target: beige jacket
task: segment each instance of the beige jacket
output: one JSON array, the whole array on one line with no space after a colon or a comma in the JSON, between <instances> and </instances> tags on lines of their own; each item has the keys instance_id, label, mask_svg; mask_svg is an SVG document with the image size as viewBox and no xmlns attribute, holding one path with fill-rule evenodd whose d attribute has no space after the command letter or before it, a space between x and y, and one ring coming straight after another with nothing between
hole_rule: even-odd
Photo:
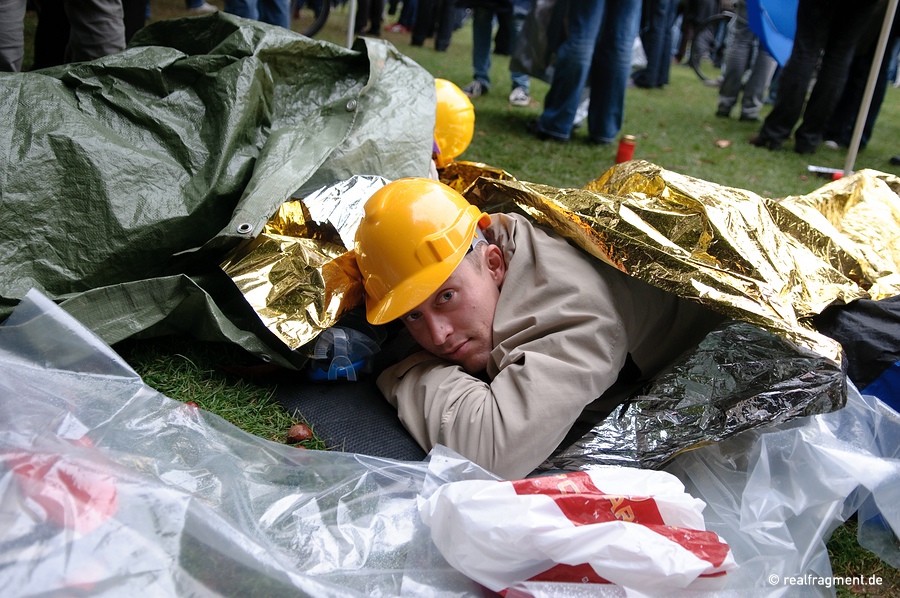
<instances>
[{"instance_id":1,"label":"beige jacket","mask_svg":"<svg viewBox=\"0 0 900 598\"><path fill-rule=\"evenodd\" d=\"M403 424L426 451L441 443L507 480L524 477L550 455L588 404L598 398L615 382L629 352L647 378L698 341L722 319L709 311L626 275L579 250L554 233L533 225L522 216L494 214L485 236L502 249L508 267L493 322L494 346L486 372L489 382L466 373L461 368L422 351L385 370L377 379L378 387L397 411Z\"/></svg>"}]
</instances>

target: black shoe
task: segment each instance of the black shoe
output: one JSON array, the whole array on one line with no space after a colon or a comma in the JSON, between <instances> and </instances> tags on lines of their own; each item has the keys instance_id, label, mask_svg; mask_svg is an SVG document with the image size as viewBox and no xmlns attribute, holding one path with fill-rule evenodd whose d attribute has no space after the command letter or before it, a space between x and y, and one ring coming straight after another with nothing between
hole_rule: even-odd
<instances>
[{"instance_id":1,"label":"black shoe","mask_svg":"<svg viewBox=\"0 0 900 598\"><path fill-rule=\"evenodd\" d=\"M799 145L795 143L794 152L801 155L811 155L816 153L816 146Z\"/></svg>"},{"instance_id":2,"label":"black shoe","mask_svg":"<svg viewBox=\"0 0 900 598\"><path fill-rule=\"evenodd\" d=\"M739 118L739 121L744 122L753 122L755 123L760 121L761 120L757 117L750 116L742 114Z\"/></svg>"},{"instance_id":3,"label":"black shoe","mask_svg":"<svg viewBox=\"0 0 900 598\"><path fill-rule=\"evenodd\" d=\"M896 165L894 166L900 165L900 155L893 155L889 160L890 165Z\"/></svg>"},{"instance_id":4,"label":"black shoe","mask_svg":"<svg viewBox=\"0 0 900 598\"><path fill-rule=\"evenodd\" d=\"M760 147L775 151L776 150L780 150L782 146L782 142L769 139L761 135L755 135L750 138L749 141L750 144L756 147Z\"/></svg>"},{"instance_id":5,"label":"black shoe","mask_svg":"<svg viewBox=\"0 0 900 598\"><path fill-rule=\"evenodd\" d=\"M721 118L730 118L730 110L722 109L724 108L720 108L716 110L715 116Z\"/></svg>"},{"instance_id":6,"label":"black shoe","mask_svg":"<svg viewBox=\"0 0 900 598\"><path fill-rule=\"evenodd\" d=\"M527 124L526 129L530 134L541 140L548 140L560 143L566 143L568 140L551 134L541 130L537 120L532 120Z\"/></svg>"}]
</instances>

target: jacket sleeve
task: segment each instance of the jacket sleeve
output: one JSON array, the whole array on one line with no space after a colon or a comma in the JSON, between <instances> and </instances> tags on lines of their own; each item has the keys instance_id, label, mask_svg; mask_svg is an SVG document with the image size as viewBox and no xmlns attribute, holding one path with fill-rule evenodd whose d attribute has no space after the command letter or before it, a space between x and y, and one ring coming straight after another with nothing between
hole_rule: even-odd
<instances>
[{"instance_id":1,"label":"jacket sleeve","mask_svg":"<svg viewBox=\"0 0 900 598\"><path fill-rule=\"evenodd\" d=\"M379 389L397 409L400 419L419 444L428 451L436 444L443 444L485 468L508 479L521 478L531 472L553 452L587 404L614 382L626 354L618 350L586 352L576 347L595 340L597 331L594 327L575 327L533 339L518 347L490 383L468 374L460 367L423 352L410 357L382 373L378 379ZM616 323L610 322L613 331L606 336L615 348Z\"/></svg>"}]
</instances>

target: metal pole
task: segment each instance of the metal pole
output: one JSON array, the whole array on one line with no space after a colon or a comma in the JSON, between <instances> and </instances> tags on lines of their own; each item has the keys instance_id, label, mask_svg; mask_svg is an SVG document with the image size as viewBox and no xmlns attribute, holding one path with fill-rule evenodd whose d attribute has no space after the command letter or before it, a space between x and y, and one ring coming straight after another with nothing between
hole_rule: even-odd
<instances>
[{"instance_id":1,"label":"metal pole","mask_svg":"<svg viewBox=\"0 0 900 598\"><path fill-rule=\"evenodd\" d=\"M863 97L860 104L859 112L857 117L843 171L845 175L850 174L853 170L861 141L862 132L866 121L874 90L883 60L888 38L893 22L899 0L889 0L881 30Z\"/></svg>"},{"instance_id":2,"label":"metal pole","mask_svg":"<svg viewBox=\"0 0 900 598\"><path fill-rule=\"evenodd\" d=\"M355 21L357 9L357 0L349 0L349 18L347 38L347 42L346 46L348 49L352 47L355 36ZM896 0L889 0L896 4Z\"/></svg>"}]
</instances>

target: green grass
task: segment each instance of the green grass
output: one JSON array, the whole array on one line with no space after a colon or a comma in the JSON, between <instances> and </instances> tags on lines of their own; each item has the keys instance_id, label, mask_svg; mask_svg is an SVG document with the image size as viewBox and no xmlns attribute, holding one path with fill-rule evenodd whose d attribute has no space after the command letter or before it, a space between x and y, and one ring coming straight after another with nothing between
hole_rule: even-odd
<instances>
[{"instance_id":1,"label":"green grass","mask_svg":"<svg viewBox=\"0 0 900 598\"><path fill-rule=\"evenodd\" d=\"M115 349L135 370L147 385L167 396L185 402L193 402L200 408L216 414L251 434L276 442L286 442L287 431L294 423L307 423L314 429L313 425L298 415L288 413L274 398L275 386L265 381L272 368L257 362L239 347L229 344L192 342L171 336L147 341L129 340L118 344ZM325 443L319 437L299 443L306 449L326 449Z\"/></svg>"},{"instance_id":2,"label":"green grass","mask_svg":"<svg viewBox=\"0 0 900 598\"><path fill-rule=\"evenodd\" d=\"M714 118L717 90L704 86L686 66L672 66L670 86L662 90L628 89L623 133L637 136L635 156L679 173L754 192L772 198L810 193L826 181L806 175L807 164L843 168L846 152L821 148L815 156L800 156L790 151L772 152L750 146L746 140L759 129L757 124ZM289 426L303 418L286 413L273 399L274 387L249 374L254 366L243 351L235 347L172 338L125 342L115 347L150 385L173 399L194 402L251 433L282 443ZM507 57L493 56L491 93L475 100L476 132L472 144L459 159L481 162L504 169L519 179L563 187L582 187L613 165L616 148L591 146L585 143L586 131L578 130L568 144L535 141L525 133L526 123L540 114L542 100L549 86L535 79L532 84L533 106L515 109L506 103L510 87ZM900 595L900 573L857 545L855 520L851 520L836 530L828 544L835 576L881 575L885 582L879 587L837 587L838 596ZM409 34L384 33L384 38L435 76L448 79L462 86L471 80L471 30L467 27L457 32L447 53L436 53L430 41L425 47L411 47ZM889 165L889 157L900 152L900 89L889 88L869 147L856 158L855 169L869 168L900 175L900 167ZM316 37L345 47L347 40L347 7L335 9L324 30ZM152 0L153 20L185 16L183 0ZM26 20L26 70L33 60L30 45L36 17L30 12ZM326 448L318 440L304 443L308 448Z\"/></svg>"}]
</instances>

